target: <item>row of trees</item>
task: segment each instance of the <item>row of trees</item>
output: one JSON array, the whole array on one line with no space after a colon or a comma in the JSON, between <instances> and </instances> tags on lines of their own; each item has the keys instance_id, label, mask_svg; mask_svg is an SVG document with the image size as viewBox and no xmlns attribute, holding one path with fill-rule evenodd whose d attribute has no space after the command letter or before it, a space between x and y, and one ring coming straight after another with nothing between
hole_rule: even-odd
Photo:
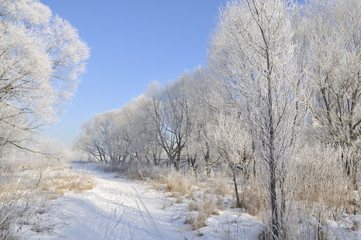
<instances>
[{"instance_id":1,"label":"row of trees","mask_svg":"<svg viewBox=\"0 0 361 240\"><path fill-rule=\"evenodd\" d=\"M285 0L241 0L228 3L220 12L218 25L212 35L209 50L209 63L207 67L183 74L178 80L161 87L154 82L147 92L121 109L99 114L83 124L77 145L93 158L106 162L118 163L136 160L146 164L170 164L177 170L188 168L208 173L226 164L233 176L237 198L237 170L242 169L245 180L252 176L262 181L268 190L269 205L271 210L270 227L273 239L286 239L285 218L287 211L287 172L306 139L315 139L325 146L340 150L339 160L344 166L343 172L350 180L352 189L358 190L357 179L360 156L361 108L361 2L357 0L313 0L306 4L300 5ZM265 173L267 177L258 176L257 172Z\"/></svg>"},{"instance_id":2,"label":"row of trees","mask_svg":"<svg viewBox=\"0 0 361 240\"><path fill-rule=\"evenodd\" d=\"M203 155L208 162L210 146L206 149L200 149L196 146L204 142L207 124L214 114L210 103L203 102L204 93L217 94L206 70L199 69L193 73L184 73L177 81L169 83L162 88L157 81L151 84L147 93L133 100L119 110L113 110L100 114L95 115L92 119L84 123L81 129L81 133L77 140L76 145L86 151L91 157L104 162L118 163L126 161L138 160L150 164L159 165L164 163L172 166L178 170L186 163L194 169L198 167L197 160ZM193 142L198 144L189 144ZM216 99L208 99L213 101Z\"/></svg>"}]
</instances>

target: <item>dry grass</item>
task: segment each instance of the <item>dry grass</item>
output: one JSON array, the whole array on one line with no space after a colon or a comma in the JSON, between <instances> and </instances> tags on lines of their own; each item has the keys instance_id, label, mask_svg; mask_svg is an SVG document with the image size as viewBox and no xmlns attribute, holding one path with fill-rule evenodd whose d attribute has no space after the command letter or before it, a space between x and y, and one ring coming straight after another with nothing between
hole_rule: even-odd
<instances>
[{"instance_id":1,"label":"dry grass","mask_svg":"<svg viewBox=\"0 0 361 240\"><path fill-rule=\"evenodd\" d=\"M260 185L254 184L249 185L249 186L244 188L240 195L240 197L241 207L245 209L246 211L247 212L254 216L257 215L263 211L266 205L266 201L264 193L259 186Z\"/></svg>"},{"instance_id":2,"label":"dry grass","mask_svg":"<svg viewBox=\"0 0 361 240\"><path fill-rule=\"evenodd\" d=\"M205 197L202 204L200 206L200 211L205 213L207 216L214 215L218 215L217 209L214 199L210 197Z\"/></svg>"},{"instance_id":3,"label":"dry grass","mask_svg":"<svg viewBox=\"0 0 361 240\"><path fill-rule=\"evenodd\" d=\"M218 209L221 210L223 209L223 198L222 197L217 195L217 199L216 204Z\"/></svg>"},{"instance_id":4,"label":"dry grass","mask_svg":"<svg viewBox=\"0 0 361 240\"><path fill-rule=\"evenodd\" d=\"M286 214L281 227L284 239L325 239L332 234L327 221L332 220L338 223L342 222L346 214L353 214L360 211L359 192L351 191L349 180L343 171L343 167L339 157L340 155L335 149L322 146L316 147L307 146L303 149L300 149L294 160L289 164L285 182ZM271 215L269 211L264 211L264 227L260 239L272 239L270 232L270 223ZM248 194L245 190L244 195L251 195L250 199L258 199L258 196L252 197L257 191L250 191ZM269 209L266 204L264 209ZM256 200L251 200L250 204Z\"/></svg>"},{"instance_id":5,"label":"dry grass","mask_svg":"<svg viewBox=\"0 0 361 240\"><path fill-rule=\"evenodd\" d=\"M302 206L309 211L313 209L316 204L321 204L324 209L329 209L328 213L330 218L336 221L340 218L343 213L353 214L361 210L360 204L358 200L358 194L348 188L349 184L348 179L342 170L343 169L342 164L338 158L338 154L330 149L322 150L308 151L302 155L301 158L292 169L297 169L297 171L290 172L290 184L297 184L297 188L294 190L295 194L295 200L299 201Z\"/></svg>"},{"instance_id":6,"label":"dry grass","mask_svg":"<svg viewBox=\"0 0 361 240\"><path fill-rule=\"evenodd\" d=\"M227 182L227 178L225 177L221 177L223 178L212 178L207 181L207 186L206 184L207 192L207 193L224 197L224 196L233 194L233 187Z\"/></svg>"},{"instance_id":7,"label":"dry grass","mask_svg":"<svg viewBox=\"0 0 361 240\"><path fill-rule=\"evenodd\" d=\"M41 167L30 169L27 165L26 169L28 169L29 173L33 173L36 177L36 181L32 184L32 190L38 194L45 196L47 200L51 200L55 199L59 196L64 194L70 192L78 193L83 191L90 190L94 187L94 182L92 178L86 175L81 173L74 170L68 165L64 163L60 163L54 164L50 161L43 161Z\"/></svg>"},{"instance_id":8,"label":"dry grass","mask_svg":"<svg viewBox=\"0 0 361 240\"><path fill-rule=\"evenodd\" d=\"M2 163L0 171L0 239L13 239L13 235L17 230L18 224L30 216L36 214L36 206L43 206L45 201L57 199L61 195L67 192L80 192L86 190L92 189L94 184L92 179L82 174L69 169L67 164L46 159L35 160L37 161L19 162L16 161L8 163Z\"/></svg>"},{"instance_id":9,"label":"dry grass","mask_svg":"<svg viewBox=\"0 0 361 240\"><path fill-rule=\"evenodd\" d=\"M190 174L185 175L179 172L171 171L170 173L165 176L160 178L160 182L165 185L165 191L168 192L177 192L185 196L190 193L190 190L195 183L197 182L194 176Z\"/></svg>"},{"instance_id":10,"label":"dry grass","mask_svg":"<svg viewBox=\"0 0 361 240\"><path fill-rule=\"evenodd\" d=\"M192 230L196 230L201 228L207 226L206 222L207 216L202 212L195 212L193 213L189 213L184 223L187 224L191 225L192 229Z\"/></svg>"},{"instance_id":11,"label":"dry grass","mask_svg":"<svg viewBox=\"0 0 361 240\"><path fill-rule=\"evenodd\" d=\"M356 231L360 229L360 222L356 220L352 220L352 225L350 229L353 231Z\"/></svg>"},{"instance_id":12,"label":"dry grass","mask_svg":"<svg viewBox=\"0 0 361 240\"><path fill-rule=\"evenodd\" d=\"M191 200L188 204L188 209L190 212L193 211L198 211L199 209L199 207L197 202L193 200Z\"/></svg>"},{"instance_id":13,"label":"dry grass","mask_svg":"<svg viewBox=\"0 0 361 240\"><path fill-rule=\"evenodd\" d=\"M1 191L0 196L0 202L8 192L14 192L31 191L39 195L46 195L63 194L67 192L76 192L76 193L92 189L94 185L93 178L69 169L69 166L63 163L52 164L51 160L46 161L44 160L40 162L26 163L20 164L17 171L7 172L6 181L4 181L4 173L2 176L3 181L0 186ZM16 167L12 167L9 169L16 169Z\"/></svg>"},{"instance_id":14,"label":"dry grass","mask_svg":"<svg viewBox=\"0 0 361 240\"><path fill-rule=\"evenodd\" d=\"M180 195L178 198L177 196L176 203L179 204L183 203L183 199Z\"/></svg>"},{"instance_id":15,"label":"dry grass","mask_svg":"<svg viewBox=\"0 0 361 240\"><path fill-rule=\"evenodd\" d=\"M40 186L43 191L49 194L57 194L62 195L67 192L73 192L78 193L86 190L90 190L93 188L94 184L93 180L91 178L80 175L77 175L73 176L65 176L61 178L52 179L46 179Z\"/></svg>"},{"instance_id":16,"label":"dry grass","mask_svg":"<svg viewBox=\"0 0 361 240\"><path fill-rule=\"evenodd\" d=\"M156 189L166 192L168 198L175 198L169 203L165 200L162 208L165 209L174 204L179 204L184 203L186 199L190 200L188 204L189 213L185 220L185 224L190 224L193 230L206 226L206 221L209 216L219 214L219 209L223 208L223 198L227 195L233 195L232 185L228 183L226 177L212 177L214 178L205 177L203 181L200 181L194 174L194 172L179 172L172 169L164 169L161 171L156 167L152 176L150 167L146 170L140 169L136 170L129 165L126 171L126 175L134 179L151 179L150 185Z\"/></svg>"},{"instance_id":17,"label":"dry grass","mask_svg":"<svg viewBox=\"0 0 361 240\"><path fill-rule=\"evenodd\" d=\"M219 214L219 209L223 207L223 196L232 194L232 189L226 181L220 178L211 179L207 179L203 182L200 182L192 172L186 173L178 172L173 170L169 170L162 173L157 172L157 177L153 177L152 186L159 190L160 189L167 193L167 198L176 198L169 203L164 200L163 209L165 209L173 204L173 203L178 204L185 202L185 198L189 199L188 207L189 213L185 220L185 224L190 224L193 230L195 230L206 226L206 221L209 216Z\"/></svg>"},{"instance_id":18,"label":"dry grass","mask_svg":"<svg viewBox=\"0 0 361 240\"><path fill-rule=\"evenodd\" d=\"M206 219L212 215L218 215L218 209L215 201L212 196L206 194L202 196L202 198L197 201L190 201L188 205L188 209L190 213L188 215L185 221L186 224L190 224L192 226L192 230L195 230L203 227L206 226Z\"/></svg>"}]
</instances>

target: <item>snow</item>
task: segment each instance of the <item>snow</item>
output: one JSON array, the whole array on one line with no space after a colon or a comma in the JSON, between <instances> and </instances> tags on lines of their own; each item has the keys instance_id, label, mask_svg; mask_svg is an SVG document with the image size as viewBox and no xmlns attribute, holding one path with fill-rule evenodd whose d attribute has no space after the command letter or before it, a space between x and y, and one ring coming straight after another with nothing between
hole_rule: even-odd
<instances>
[{"instance_id":1,"label":"snow","mask_svg":"<svg viewBox=\"0 0 361 240\"><path fill-rule=\"evenodd\" d=\"M357 240L361 239L361 225L360 227L361 219L361 215L356 215L352 216L348 216L343 219L341 223L337 223L333 221L328 221L328 234L327 239L331 239L333 240L340 239Z\"/></svg>"},{"instance_id":2,"label":"snow","mask_svg":"<svg viewBox=\"0 0 361 240\"><path fill-rule=\"evenodd\" d=\"M20 237L27 239L65 239L110 240L121 239L130 240L134 239L179 240L192 239L205 240L257 239L262 229L262 224L254 217L238 209L227 208L219 211L217 215L213 215L206 219L206 226L193 231L191 226L184 223L190 214L188 206L191 200L183 197L181 203L176 203L177 199L171 194L155 190L149 183L142 181L135 181L116 177L115 173L108 173L95 169L95 165L75 164L76 168L87 168L88 172L83 173L92 177L96 185L93 189L79 193L68 193L55 200L47 201L44 207L39 209L38 214L33 216L21 229ZM345 217L342 223L328 222L328 239L361 239L361 215Z\"/></svg>"},{"instance_id":3,"label":"snow","mask_svg":"<svg viewBox=\"0 0 361 240\"><path fill-rule=\"evenodd\" d=\"M184 239L181 233L186 227L184 224L173 224L173 219L176 214L177 209L170 210L166 209L162 209L164 202L161 194L138 182L123 179L115 178L114 174L104 173L97 171L92 173L97 185L92 190L76 194L68 194L56 200L48 202L52 209L56 209L56 213L52 213L53 217L50 221L53 221L56 226L55 234L49 233L37 233L29 231L24 233L22 237L32 239L57 239L61 238L72 239L86 239L90 240L109 239L176 239ZM55 223L65 221L65 224L60 225Z\"/></svg>"},{"instance_id":4,"label":"snow","mask_svg":"<svg viewBox=\"0 0 361 240\"><path fill-rule=\"evenodd\" d=\"M230 209L223 211L217 216L212 216L206 220L207 226L200 229L197 239L205 240L234 239L258 239L258 237L262 227L262 224L258 223L255 218L245 213L239 213L239 210L235 209Z\"/></svg>"},{"instance_id":5,"label":"snow","mask_svg":"<svg viewBox=\"0 0 361 240\"><path fill-rule=\"evenodd\" d=\"M115 173L107 173L96 169L96 165L86 164L77 164L73 167L89 170L83 173L92 177L96 185L93 189L80 193L68 193L55 200L48 201L41 212L28 221L33 224L24 225L20 236L25 239L85 239L89 240L136 239L178 240L191 239L209 240L222 239L257 239L261 224L256 222L255 218L236 209L220 210L219 215L210 217L206 220L207 226L193 231L191 226L184 223L189 214L188 205L191 199L183 198L182 203L176 203L177 199L171 194L157 191L144 181L135 181L116 177Z\"/></svg>"}]
</instances>

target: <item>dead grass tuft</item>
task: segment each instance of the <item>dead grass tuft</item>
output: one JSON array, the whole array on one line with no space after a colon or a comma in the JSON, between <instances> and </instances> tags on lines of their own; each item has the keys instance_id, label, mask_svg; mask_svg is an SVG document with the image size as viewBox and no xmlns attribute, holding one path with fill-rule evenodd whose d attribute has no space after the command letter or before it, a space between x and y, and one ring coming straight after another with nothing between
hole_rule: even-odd
<instances>
[{"instance_id":1,"label":"dead grass tuft","mask_svg":"<svg viewBox=\"0 0 361 240\"><path fill-rule=\"evenodd\" d=\"M197 230L203 227L207 226L206 221L207 217L204 213L200 212L192 212L194 213L189 213L186 218L184 223L187 224L191 225L192 229L193 230Z\"/></svg>"},{"instance_id":2,"label":"dead grass tuft","mask_svg":"<svg viewBox=\"0 0 361 240\"><path fill-rule=\"evenodd\" d=\"M62 195L67 192L73 192L78 193L83 191L90 190L94 187L94 184L93 179L82 175L68 175L62 177L45 179L41 185L41 189L49 194L58 194Z\"/></svg>"},{"instance_id":3,"label":"dead grass tuft","mask_svg":"<svg viewBox=\"0 0 361 240\"><path fill-rule=\"evenodd\" d=\"M359 221L354 219L353 221L352 219L352 225L350 229L353 231L358 231L360 228L360 222Z\"/></svg>"},{"instance_id":4,"label":"dead grass tuft","mask_svg":"<svg viewBox=\"0 0 361 240\"><path fill-rule=\"evenodd\" d=\"M192 230L196 230L205 226L206 226L206 219L212 215L219 215L218 210L214 200L212 196L205 194L198 202L196 201L190 201L188 205L188 209L190 212L187 217L185 222L186 224L190 224L192 226Z\"/></svg>"},{"instance_id":5,"label":"dead grass tuft","mask_svg":"<svg viewBox=\"0 0 361 240\"><path fill-rule=\"evenodd\" d=\"M240 195L240 197L241 207L246 210L246 212L250 213L252 215L257 215L262 211L264 210L265 202L266 202L265 197L260 188L255 184L244 188Z\"/></svg>"},{"instance_id":6,"label":"dead grass tuft","mask_svg":"<svg viewBox=\"0 0 361 240\"><path fill-rule=\"evenodd\" d=\"M310 151L303 153L293 169L297 169L297 173L291 171L290 183L297 183L297 188L295 191L295 199L303 204L304 209L312 210L314 205L318 203L322 204L324 208L330 209L329 213L329 217L335 221L336 221L341 217L342 213L354 214L360 211L361 207L359 201L359 195L351 190L350 191L348 179L342 171L343 167L341 162L338 158L338 154L331 149L320 152L319 151ZM297 178L292 176L300 176Z\"/></svg>"},{"instance_id":7,"label":"dead grass tuft","mask_svg":"<svg viewBox=\"0 0 361 240\"><path fill-rule=\"evenodd\" d=\"M171 172L160 180L162 183L166 185L165 190L167 192L176 192L180 193L184 196L188 194L192 186L196 181L195 177L189 174L185 175L179 172L171 171Z\"/></svg>"},{"instance_id":8,"label":"dead grass tuft","mask_svg":"<svg viewBox=\"0 0 361 240\"><path fill-rule=\"evenodd\" d=\"M183 197L182 196L178 196L176 200L176 203L179 204L183 203Z\"/></svg>"},{"instance_id":9,"label":"dead grass tuft","mask_svg":"<svg viewBox=\"0 0 361 240\"><path fill-rule=\"evenodd\" d=\"M227 195L231 195L233 194L233 190L232 185L231 185L227 182L227 178L223 177L224 178L212 178L208 180L206 188L207 188L207 193L215 195L218 195L223 197Z\"/></svg>"}]
</instances>

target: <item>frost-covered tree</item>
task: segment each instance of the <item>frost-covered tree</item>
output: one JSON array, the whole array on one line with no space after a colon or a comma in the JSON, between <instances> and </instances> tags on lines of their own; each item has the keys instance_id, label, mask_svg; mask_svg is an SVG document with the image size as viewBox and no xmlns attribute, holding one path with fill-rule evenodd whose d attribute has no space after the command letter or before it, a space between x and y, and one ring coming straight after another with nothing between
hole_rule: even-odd
<instances>
[{"instance_id":1,"label":"frost-covered tree","mask_svg":"<svg viewBox=\"0 0 361 240\"><path fill-rule=\"evenodd\" d=\"M299 112L298 97L301 84L301 78L297 67L296 50L297 46L293 42L294 33L290 16L291 3L280 0L242 0L230 3L221 11L218 26L212 38L210 49L210 58L211 66L224 79L230 98L230 103L236 106L247 133L255 143L255 153L262 161L268 175L266 181L269 192L269 197L272 215L271 219L271 231L274 239L283 238L285 233L282 220L285 207L282 179L287 168L287 164L291 159L294 140L299 126Z\"/></svg>"},{"instance_id":2,"label":"frost-covered tree","mask_svg":"<svg viewBox=\"0 0 361 240\"><path fill-rule=\"evenodd\" d=\"M102 162L108 163L109 160L107 152L107 148L112 147L106 144L107 140L109 131L108 132L107 127L106 120L104 114L98 114L93 116L93 118L83 123L80 130L80 133L75 142L74 147L82 150L87 153L90 157Z\"/></svg>"},{"instance_id":3,"label":"frost-covered tree","mask_svg":"<svg viewBox=\"0 0 361 240\"><path fill-rule=\"evenodd\" d=\"M222 95L222 85L207 68L197 68L190 76L190 80L187 88L186 89L189 101L192 106L192 110L190 113L190 120L192 124L192 128L188 140L186 148L187 148L188 158L190 165L194 168L201 167L207 174L209 176L214 166L220 161L220 157L216 148L214 145L213 137L211 135L211 128L217 120L218 115L223 106L224 102Z\"/></svg>"},{"instance_id":4,"label":"frost-covered tree","mask_svg":"<svg viewBox=\"0 0 361 240\"><path fill-rule=\"evenodd\" d=\"M218 115L217 119L217 123L212 126L210 124L208 131L212 138L220 155L225 159L232 173L234 187L236 199L237 207L240 208L242 207L240 202L237 179L237 172L239 168L245 170L248 168L246 158L245 147L248 139L247 135L243 129L239 120L237 113L227 111L222 113Z\"/></svg>"},{"instance_id":5,"label":"frost-covered tree","mask_svg":"<svg viewBox=\"0 0 361 240\"><path fill-rule=\"evenodd\" d=\"M316 1L311 1L304 13L306 17L306 23L304 33L306 40L307 60L308 64L306 64L312 96L310 105L315 127L317 127L319 135L322 141L330 143L343 149L342 154L345 170L352 181L354 189L357 189L357 178L358 166L360 161L361 133L361 2L358 0L318 0Z\"/></svg>"},{"instance_id":6,"label":"frost-covered tree","mask_svg":"<svg viewBox=\"0 0 361 240\"><path fill-rule=\"evenodd\" d=\"M175 169L179 171L181 166L182 154L185 149L189 135L191 131L191 123L190 118L191 106L185 93L184 88L190 76L186 73L180 77L175 83L169 83L163 88L153 85L150 90L149 97L152 101L148 106L148 113L153 121L152 126L153 124L156 139L158 143L163 149L171 163L175 168Z\"/></svg>"},{"instance_id":7,"label":"frost-covered tree","mask_svg":"<svg viewBox=\"0 0 361 240\"><path fill-rule=\"evenodd\" d=\"M160 162L160 156L162 152L162 149L157 142L154 136L156 136L156 133L152 124L151 118L149 117L147 108L151 101L147 96L141 95L122 108L118 118L124 118L123 126L120 130L118 134L120 134L126 138L129 145L129 150L131 153L131 158L139 161L145 164L151 164L158 165Z\"/></svg>"},{"instance_id":8,"label":"frost-covered tree","mask_svg":"<svg viewBox=\"0 0 361 240\"><path fill-rule=\"evenodd\" d=\"M120 164L126 162L131 162L135 160L145 163L158 165L160 160L161 148L156 141L156 133L154 129L153 123L149 117L147 108L151 101L144 94L128 103L120 109L111 110L100 114L96 114L89 120L83 123L73 148L82 150L92 158L105 163Z\"/></svg>"},{"instance_id":9,"label":"frost-covered tree","mask_svg":"<svg viewBox=\"0 0 361 240\"><path fill-rule=\"evenodd\" d=\"M9 145L24 149L23 141L27 139L35 129L53 122L59 106L72 97L76 89L80 74L84 72L85 62L89 55L89 50L86 44L80 40L77 31L65 20L52 14L50 9L37 0L0 0L0 129L1 133L0 142L2 146Z\"/></svg>"}]
</instances>

